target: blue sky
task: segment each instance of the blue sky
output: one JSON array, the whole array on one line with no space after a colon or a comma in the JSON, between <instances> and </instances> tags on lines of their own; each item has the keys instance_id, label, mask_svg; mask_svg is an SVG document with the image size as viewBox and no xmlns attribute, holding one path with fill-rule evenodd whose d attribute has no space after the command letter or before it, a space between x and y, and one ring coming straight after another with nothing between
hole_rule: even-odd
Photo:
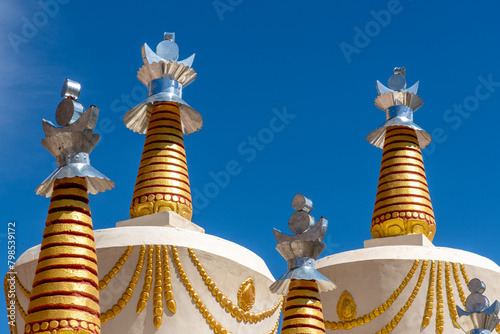
<instances>
[{"instance_id":1,"label":"blue sky","mask_svg":"<svg viewBox=\"0 0 500 334\"><path fill-rule=\"evenodd\" d=\"M25 1L5 0L0 3L0 98L1 208L4 231L0 230L0 242L6 258L7 222L16 221L17 255L41 241L49 200L35 195L34 189L54 170L55 160L39 143L44 136L40 119L55 120L55 111L60 99L59 93L66 76L83 84L80 100L87 108L91 103L101 108L97 129L103 138L91 155L91 164L114 181L117 188L90 198L95 229L110 228L118 221L127 219L144 137L126 129L121 119L126 111L145 96L145 89L135 76L142 63L140 48L145 41L154 49L165 31L175 31L182 59L196 52L194 67L198 74L196 81L184 90L183 98L204 117L203 129L185 138L191 184L198 210L192 220L213 234L241 244L264 258L275 278L285 272L286 264L275 249L272 227L287 231L292 197L299 191L314 201L313 216L325 216L330 223L323 256L362 247L362 241L370 238L370 224L382 151L366 143L365 136L385 121L385 114L374 107L376 79L385 84L395 66L406 66L409 85L420 79L419 93L425 104L415 115L415 122L436 137L423 154L437 223L434 245L464 249L500 261L496 246L500 233L498 196L500 162L497 131L500 123L499 4L492 1L461 2L391 1L254 1L241 0L136 2L60 0ZM236 161L239 173L214 188L214 177ZM0 302L0 314L5 314L5 304ZM273 120L286 112L285 120Z\"/></svg>"}]
</instances>

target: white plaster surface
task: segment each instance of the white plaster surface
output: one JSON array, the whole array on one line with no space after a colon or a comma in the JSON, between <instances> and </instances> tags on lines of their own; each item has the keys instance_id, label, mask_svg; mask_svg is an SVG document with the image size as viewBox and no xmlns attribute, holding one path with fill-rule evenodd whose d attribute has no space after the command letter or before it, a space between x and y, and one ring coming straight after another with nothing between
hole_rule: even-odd
<instances>
[{"instance_id":1,"label":"white plaster surface","mask_svg":"<svg viewBox=\"0 0 500 334\"><path fill-rule=\"evenodd\" d=\"M336 310L337 303L342 292L346 290L352 295L357 306L357 317L367 314L387 300L407 275L415 259L456 262L464 264L469 278L478 277L486 283L487 288L485 294L491 300L500 299L500 267L487 258L468 252L456 249L424 246L391 246L373 247L344 252L317 260L317 267L319 271L337 285L337 289L321 294L325 319L331 321L339 321ZM425 328L421 327L425 306L430 273L430 261L428 270L415 300L398 325L391 333L398 334L436 333L436 298L430 324ZM348 331L326 331L332 333L343 333L358 334L375 333L388 324L404 305L415 287L420 272L421 264L411 280L395 302L391 305L387 311L367 324L356 327ZM445 324L443 333L450 334L464 333L454 326L449 314L445 285L444 263L443 264L442 280L443 284L444 314ZM456 304L463 308L453 276L451 271L452 290ZM460 273L461 284L467 297L470 294Z\"/></svg>"},{"instance_id":2,"label":"white plaster surface","mask_svg":"<svg viewBox=\"0 0 500 334\"><path fill-rule=\"evenodd\" d=\"M203 228L186 219L174 212L170 211L164 211L154 214L148 215L122 221L116 223L116 227L135 226L160 226L175 227L193 231L198 232L204 233L205 231Z\"/></svg>"},{"instance_id":3,"label":"white plaster surface","mask_svg":"<svg viewBox=\"0 0 500 334\"><path fill-rule=\"evenodd\" d=\"M251 312L258 313L271 307L277 303L279 296L270 293L268 287L275 281L263 260L251 251L232 242L210 235L190 230L161 226L127 226L95 231L100 280L113 267L128 245L136 246L120 271L100 294L100 302L101 312L105 312L117 302L127 287L134 271L138 258L140 245L177 245L183 266L192 285L216 320L220 322L229 332L241 334L264 333L272 329L276 321L278 313L257 324L246 323L238 321L219 304L206 286L189 256L187 248L194 249L206 271L225 295L236 304L238 287L250 276L255 282L256 300ZM157 330L153 325L153 304L152 293L145 309L139 315L135 311L144 282L146 263L136 286L133 296L120 314L102 326L102 334L131 334L204 333L208 334L213 332L192 301L180 278L172 257L172 253L169 249L172 285L177 307L176 315L171 313L164 304L163 325ZM31 290L40 245L30 249L20 256L15 265L22 284ZM19 292L18 297L22 306L27 309L29 301ZM21 321L17 324L23 329L25 323ZM22 319L19 313L17 319Z\"/></svg>"},{"instance_id":4,"label":"white plaster surface","mask_svg":"<svg viewBox=\"0 0 500 334\"><path fill-rule=\"evenodd\" d=\"M399 246L403 245L412 246L418 246L435 247L432 243L425 235L421 234L409 234L411 235L406 235L390 237L371 239L364 241L364 248L376 247L385 246Z\"/></svg>"}]
</instances>

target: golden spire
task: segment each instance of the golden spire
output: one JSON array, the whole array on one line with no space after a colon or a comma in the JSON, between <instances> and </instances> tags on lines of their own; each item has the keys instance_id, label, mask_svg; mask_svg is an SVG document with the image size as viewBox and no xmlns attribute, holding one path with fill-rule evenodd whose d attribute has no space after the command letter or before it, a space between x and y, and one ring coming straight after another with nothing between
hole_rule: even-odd
<instances>
[{"instance_id":1,"label":"golden spire","mask_svg":"<svg viewBox=\"0 0 500 334\"><path fill-rule=\"evenodd\" d=\"M146 138L142 155L131 204L130 213L131 218L147 215L163 211L173 211L190 220L192 216L192 202L183 136L191 133L200 129L202 124L202 117L182 99L182 88L192 82L196 78L196 73L191 67L194 55L182 61L177 61L178 55L178 47L175 41L175 35L165 33L165 38L158 46L155 54L146 43L142 48L143 61L145 65L139 70L138 75L139 80L148 87L149 94L148 98L132 109L125 115L124 122L127 127L135 132L146 134Z\"/></svg>"},{"instance_id":2,"label":"golden spire","mask_svg":"<svg viewBox=\"0 0 500 334\"><path fill-rule=\"evenodd\" d=\"M56 127L51 123L44 120L43 125L47 138L42 140L42 144L56 157L58 167L37 189L38 194L52 197L50 204L31 293L24 334L40 333L61 334L99 334L100 330L97 264L92 221L89 205L88 192L95 193L113 188L114 184L90 165L89 154L99 140L99 136L92 133L98 117L98 108L92 106L83 114L83 107L77 100L80 89L80 84L67 79L61 95L66 98L59 105L56 112L56 120L61 127Z\"/></svg>"},{"instance_id":3,"label":"golden spire","mask_svg":"<svg viewBox=\"0 0 500 334\"><path fill-rule=\"evenodd\" d=\"M389 77L388 88L377 81L377 87L379 95L375 101L375 105L386 112L387 120L383 126L368 135L367 140L374 145L383 149L380 173L371 227L372 238L376 238L412 234L423 234L432 241L436 228L433 209L429 193L421 150L431 142L431 136L413 122L413 113L424 103L416 94L418 87L418 82L406 90L405 71L404 67L395 69L393 76Z\"/></svg>"},{"instance_id":4,"label":"golden spire","mask_svg":"<svg viewBox=\"0 0 500 334\"><path fill-rule=\"evenodd\" d=\"M281 333L286 334L302 333L307 334L325 334L324 320L319 292L327 291L335 288L335 285L315 269L315 261L325 247L322 241L326 233L328 222L323 216L316 224L313 217L308 214L312 209L312 201L298 193L292 201L292 206L296 211L289 220L289 229L297 235L286 235L275 229L274 234L278 244L277 249L288 262L288 271L269 287L272 292L285 295L284 313Z\"/></svg>"}]
</instances>

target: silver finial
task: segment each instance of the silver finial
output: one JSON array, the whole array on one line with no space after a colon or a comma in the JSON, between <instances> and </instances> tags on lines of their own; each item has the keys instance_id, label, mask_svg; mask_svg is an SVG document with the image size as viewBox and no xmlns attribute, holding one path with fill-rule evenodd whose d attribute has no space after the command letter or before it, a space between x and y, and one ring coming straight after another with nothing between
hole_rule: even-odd
<instances>
[{"instance_id":1,"label":"silver finial","mask_svg":"<svg viewBox=\"0 0 500 334\"><path fill-rule=\"evenodd\" d=\"M485 283L477 278L475 278L469 281L468 287L471 293L466 299L465 304L467 311L463 310L458 306L456 306L458 315L459 316L456 322L463 331L468 334L491 334L500 321L498 314L500 310L500 304L496 300L491 306L487 297L483 295L483 294L486 289Z\"/></svg>"},{"instance_id":2,"label":"silver finial","mask_svg":"<svg viewBox=\"0 0 500 334\"><path fill-rule=\"evenodd\" d=\"M183 89L193 82L197 75L192 66L194 60L195 54L183 60L178 60L179 56L179 48L175 41L175 33L165 33L163 39L158 45L155 53L146 43L142 46L141 51L144 64L138 71L137 77L144 85L148 87L148 97L126 113L123 119L126 126L131 130L145 135L149 123L153 102L174 102L179 104L183 133L186 135L199 130L202 126L202 116L184 101L182 97Z\"/></svg>"},{"instance_id":3,"label":"silver finial","mask_svg":"<svg viewBox=\"0 0 500 334\"><path fill-rule=\"evenodd\" d=\"M315 261L326 246L322 241L326 233L328 222L325 218L321 217L317 223L314 223L314 218L308 214L312 209L312 201L301 194L297 194L292 201L292 207L297 211L293 213L289 221L289 229L297 235L287 235L274 228L273 232L278 243L276 248L281 255L287 260L288 266L288 271L269 287L271 292L283 295L287 293L290 280L297 279L315 280L319 287L320 291L327 291L336 288L335 284L330 281L315 269Z\"/></svg>"},{"instance_id":4,"label":"silver finial","mask_svg":"<svg viewBox=\"0 0 500 334\"><path fill-rule=\"evenodd\" d=\"M76 177L84 177L87 181L87 188L89 193L95 194L99 192L112 189L114 183L90 165L89 155L100 139L98 134L93 133L98 118L99 108L92 105L84 112L83 105L77 101L81 87L80 83L66 79L61 95L65 98L58 106L56 112L56 121L62 127L57 127L49 121L43 119L42 124L47 139L42 139L42 144L56 159L58 168L44 181L36 188L36 193L43 196L51 197L54 181L58 179Z\"/></svg>"},{"instance_id":5,"label":"silver finial","mask_svg":"<svg viewBox=\"0 0 500 334\"><path fill-rule=\"evenodd\" d=\"M407 70L403 67L397 67L393 70L393 74L388 81L388 88L377 80L376 87L379 95L375 100L375 106L386 113L386 122L380 127L370 133L367 137L367 141L376 147L383 148L385 141L385 135L387 127L396 126L403 126L415 130L420 148L423 149L430 143L432 138L428 133L413 122L413 113L422 106L423 102L421 98L416 94L419 86L419 81L409 88L406 88L406 81L405 76Z\"/></svg>"}]
</instances>

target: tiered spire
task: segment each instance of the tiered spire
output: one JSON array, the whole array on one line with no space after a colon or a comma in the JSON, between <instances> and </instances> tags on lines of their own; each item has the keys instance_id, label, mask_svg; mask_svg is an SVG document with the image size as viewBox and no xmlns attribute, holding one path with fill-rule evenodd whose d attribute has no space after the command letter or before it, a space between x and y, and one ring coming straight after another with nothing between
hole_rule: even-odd
<instances>
[{"instance_id":1,"label":"tiered spire","mask_svg":"<svg viewBox=\"0 0 500 334\"><path fill-rule=\"evenodd\" d=\"M377 81L377 88L379 95L375 101L375 105L380 109L386 112L386 122L379 128L368 135L367 140L376 147L383 148L382 160L377 192L371 227L372 238L376 238L412 234L423 234L432 241L436 228L433 209L429 193L421 150L431 142L431 136L413 122L413 113L422 106L423 102L421 98L417 96L418 82L410 88L406 88L405 74L407 70L403 67L394 69L394 74L389 78L388 83L389 89Z\"/></svg>"},{"instance_id":2,"label":"tiered spire","mask_svg":"<svg viewBox=\"0 0 500 334\"><path fill-rule=\"evenodd\" d=\"M298 193L292 201L292 206L296 211L289 220L289 229L297 235L286 235L275 229L274 234L278 243L277 250L288 262L288 271L269 287L271 292L286 295L281 333L286 334L302 333L307 334L320 334L325 333L324 320L319 292L327 291L336 288L335 284L330 281L315 269L315 261L326 246L322 242L326 233L328 222L323 216L316 224L313 217L308 214L312 209L312 201Z\"/></svg>"},{"instance_id":3,"label":"tiered spire","mask_svg":"<svg viewBox=\"0 0 500 334\"><path fill-rule=\"evenodd\" d=\"M195 54L182 61L177 61L179 52L174 33L165 33L164 40L158 44L156 54L145 43L142 49L144 65L138 72L138 77L141 82L148 87L148 98L132 109L125 115L124 122L127 127L135 132L146 134L146 138L136 182L129 215L133 218L163 211L173 211L187 219L192 219L192 202L183 136L199 130L202 125L202 117L182 99L182 89L193 81L196 77L196 73L191 67Z\"/></svg>"},{"instance_id":4,"label":"tiered spire","mask_svg":"<svg viewBox=\"0 0 500 334\"><path fill-rule=\"evenodd\" d=\"M56 112L56 119L61 128L43 119L43 125L46 136L42 143L56 158L58 167L37 189L37 193L51 198L47 219L31 293L27 319L24 333L79 334L100 334L98 279L97 274L97 263L91 215L88 203L88 192L95 193L113 188L114 184L90 165L89 154L99 140L99 135L92 133L97 121L99 109L93 105L83 114L83 107L77 100L81 84L67 79L62 92L64 99L59 105Z\"/></svg>"}]
</instances>

